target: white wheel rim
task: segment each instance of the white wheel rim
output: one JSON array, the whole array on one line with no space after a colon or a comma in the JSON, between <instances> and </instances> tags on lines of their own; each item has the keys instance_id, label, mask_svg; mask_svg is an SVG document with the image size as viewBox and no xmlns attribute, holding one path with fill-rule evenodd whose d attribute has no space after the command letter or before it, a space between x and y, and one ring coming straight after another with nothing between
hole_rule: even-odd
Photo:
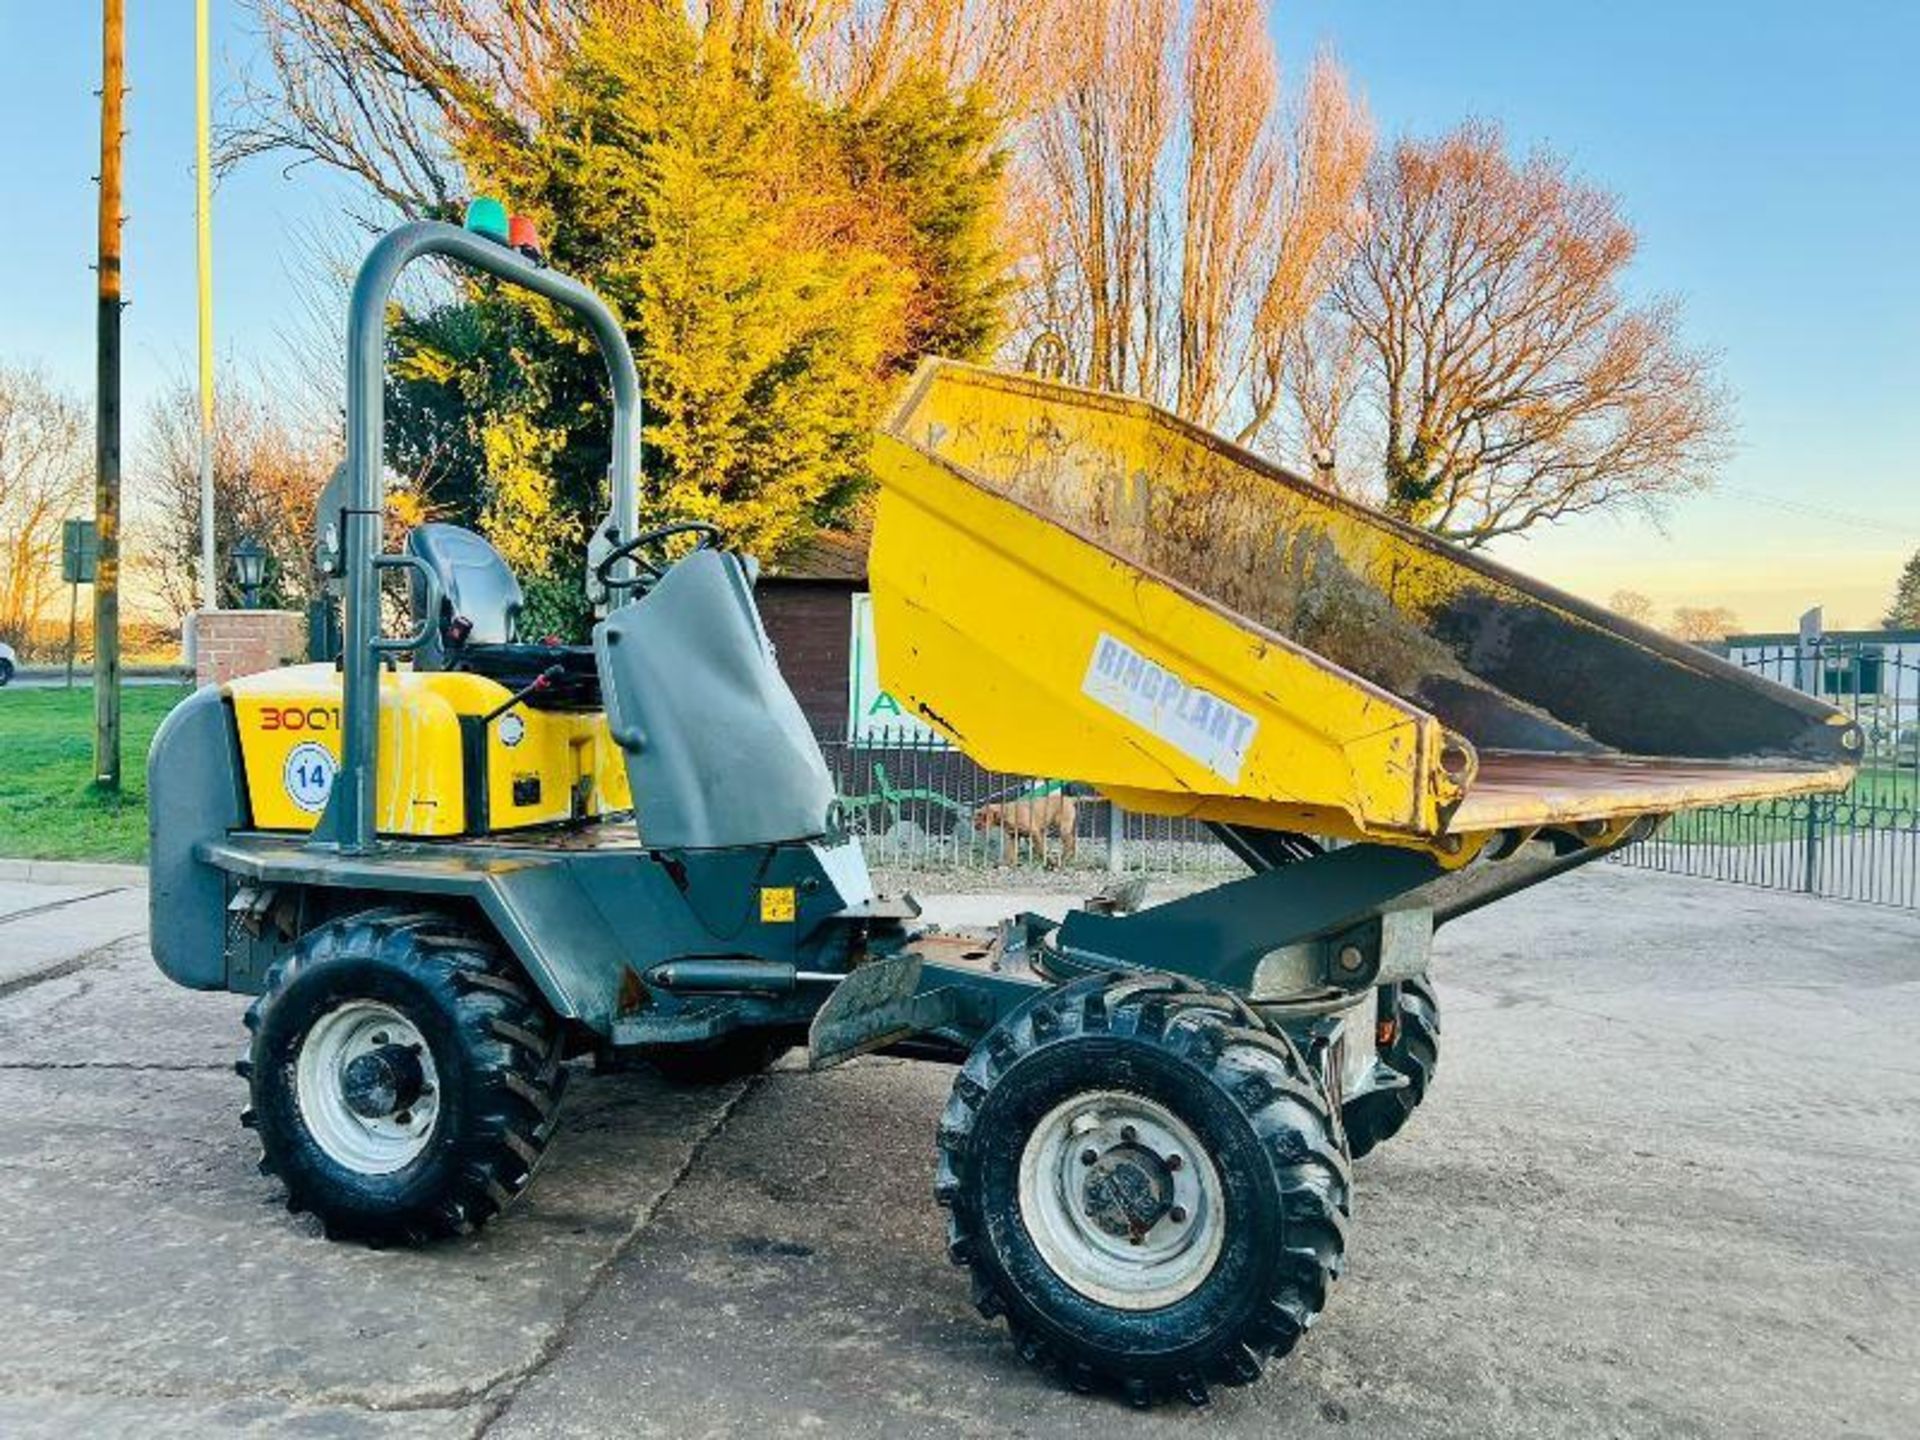
<instances>
[{"instance_id":1,"label":"white wheel rim","mask_svg":"<svg viewBox=\"0 0 1920 1440\"><path fill-rule=\"evenodd\" d=\"M335 1162L362 1175L383 1175L399 1171L425 1151L437 1121L440 1087L431 1049L417 1027L394 1007L375 1001L359 1000L345 1002L313 1022L301 1044L296 1061L296 1096L301 1119L317 1145ZM362 1115L347 1103L347 1068L356 1060L393 1044L413 1051L423 1076L418 1094L383 1115Z\"/></svg>"},{"instance_id":2,"label":"white wheel rim","mask_svg":"<svg viewBox=\"0 0 1920 1440\"><path fill-rule=\"evenodd\" d=\"M1171 1305L1195 1291L1212 1271L1223 1246L1226 1221L1224 1191L1215 1164L1191 1128L1167 1107L1131 1091L1085 1091L1057 1105L1033 1128L1021 1156L1018 1200L1024 1227L1048 1268L1077 1292L1100 1303L1125 1310L1151 1310Z\"/></svg>"}]
</instances>

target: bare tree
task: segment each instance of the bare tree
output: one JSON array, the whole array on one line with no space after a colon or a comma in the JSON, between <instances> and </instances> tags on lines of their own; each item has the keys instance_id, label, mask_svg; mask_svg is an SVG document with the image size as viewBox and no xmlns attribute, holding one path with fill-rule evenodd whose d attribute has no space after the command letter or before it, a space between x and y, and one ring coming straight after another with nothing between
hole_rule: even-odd
<instances>
[{"instance_id":1,"label":"bare tree","mask_svg":"<svg viewBox=\"0 0 1920 1440\"><path fill-rule=\"evenodd\" d=\"M61 521L87 510L92 472L92 426L85 405L53 388L36 370L0 366L0 638L25 648L31 632L60 584Z\"/></svg>"},{"instance_id":2,"label":"bare tree","mask_svg":"<svg viewBox=\"0 0 1920 1440\"><path fill-rule=\"evenodd\" d=\"M1329 52L1313 62L1289 135L1290 155L1273 242L1276 246L1253 323L1247 412L1237 437L1243 444L1260 441L1287 401L1294 404L1309 458L1337 452L1347 406L1354 392L1359 346L1350 326L1314 321L1316 308L1350 253L1350 234L1357 198L1373 148L1373 132L1367 113Z\"/></svg>"},{"instance_id":3,"label":"bare tree","mask_svg":"<svg viewBox=\"0 0 1920 1440\"><path fill-rule=\"evenodd\" d=\"M1330 312L1315 314L1291 334L1281 348L1281 374L1272 382L1284 395L1290 448L1309 463L1314 478L1339 493L1361 499L1361 486L1351 470L1347 435L1360 370L1361 352L1358 332Z\"/></svg>"},{"instance_id":4,"label":"bare tree","mask_svg":"<svg viewBox=\"0 0 1920 1440\"><path fill-rule=\"evenodd\" d=\"M1362 337L1383 433L1382 481L1389 510L1469 547L1571 515L1623 505L1649 506L1705 487L1725 449L1726 407L1708 358L1682 344L1672 302L1630 303L1620 284L1637 242L1611 194L1577 180L1550 154L1511 160L1498 128L1474 122L1433 141L1405 140L1377 159L1368 176L1354 259L1333 287L1334 303Z\"/></svg>"},{"instance_id":5,"label":"bare tree","mask_svg":"<svg viewBox=\"0 0 1920 1440\"><path fill-rule=\"evenodd\" d=\"M1071 0L825 0L776 0L765 8L769 22L801 56L819 92L860 110L912 74L928 73L944 77L955 91L978 85L1011 121L1026 117L1052 91L1057 79L1053 40L1076 7ZM764 7L752 3L743 7L751 12Z\"/></svg>"},{"instance_id":6,"label":"bare tree","mask_svg":"<svg viewBox=\"0 0 1920 1440\"><path fill-rule=\"evenodd\" d=\"M263 153L281 156L291 165L318 163L354 176L386 207L403 214L450 214L466 190L449 139L463 131L483 127L507 132L529 124L555 59L568 51L594 0L246 0L257 21L272 79L249 81L243 90L239 122L223 137L222 160L227 166Z\"/></svg>"},{"instance_id":7,"label":"bare tree","mask_svg":"<svg viewBox=\"0 0 1920 1440\"><path fill-rule=\"evenodd\" d=\"M1622 589L1614 592L1608 600L1608 608L1621 617L1638 623L1650 625L1654 623L1655 612L1653 602L1645 595L1634 590Z\"/></svg>"},{"instance_id":8,"label":"bare tree","mask_svg":"<svg viewBox=\"0 0 1920 1440\"><path fill-rule=\"evenodd\" d=\"M1720 642L1737 629L1739 623L1737 615L1727 607L1691 607L1681 606L1674 609L1670 629L1675 638L1699 644Z\"/></svg>"},{"instance_id":9,"label":"bare tree","mask_svg":"<svg viewBox=\"0 0 1920 1440\"><path fill-rule=\"evenodd\" d=\"M1035 117L1014 175L1027 235L1036 248L1026 257L1026 318L1032 330L1060 333L1078 358L1077 377L1104 388L1153 393L1162 379L1162 193L1161 153L1172 141L1175 100L1170 68L1177 11L1171 0L1115 0L1080 8L1064 18L1055 39L1062 80L1054 102ZM1022 334L1009 341L1024 348L1030 337Z\"/></svg>"},{"instance_id":10,"label":"bare tree","mask_svg":"<svg viewBox=\"0 0 1920 1440\"><path fill-rule=\"evenodd\" d=\"M1100 387L1143 395L1250 442L1262 436L1287 397L1289 350L1336 267L1371 143L1370 123L1331 57L1316 59L1295 104L1283 98L1262 0L1112 0L1082 7L1060 28L1053 64L1064 68L1055 98L1039 110L1015 161L1025 232L1035 243L1024 255L1013 345L1018 349L1041 329L1063 334L1078 358L1077 377Z\"/></svg>"},{"instance_id":11,"label":"bare tree","mask_svg":"<svg viewBox=\"0 0 1920 1440\"><path fill-rule=\"evenodd\" d=\"M226 382L217 416L214 463L218 553L227 555L241 538L252 537L267 549L271 557L266 595L269 604L294 604L306 598L310 589L314 507L340 451L321 447L291 431L266 394ZM191 388L183 383L158 399L150 410L145 451L137 479L141 521L134 560L146 583L172 617L182 616L198 606L200 539L198 459L198 412ZM232 604L240 597L231 576L219 576L222 604Z\"/></svg>"}]
</instances>

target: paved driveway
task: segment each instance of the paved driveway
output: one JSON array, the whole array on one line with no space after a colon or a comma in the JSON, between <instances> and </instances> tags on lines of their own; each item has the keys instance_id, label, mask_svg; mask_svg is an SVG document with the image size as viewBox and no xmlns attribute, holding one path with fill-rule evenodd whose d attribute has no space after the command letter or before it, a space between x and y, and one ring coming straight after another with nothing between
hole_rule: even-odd
<instances>
[{"instance_id":1,"label":"paved driveway","mask_svg":"<svg viewBox=\"0 0 1920 1440\"><path fill-rule=\"evenodd\" d=\"M999 1330L973 1315L929 1195L930 1137L950 1072L883 1059L709 1092L672 1091L644 1077L579 1077L553 1159L523 1206L479 1237L418 1253L329 1246L255 1172L252 1139L237 1127L238 1000L176 991L145 960L141 891L0 882L0 1435L959 1435L1911 1436L1920 1426L1920 918L1607 868L1570 877L1447 928L1436 961L1446 1006L1446 1055L1433 1099L1404 1136L1361 1165L1351 1266L1323 1322L1290 1361L1206 1411L1135 1415L1110 1400L1064 1395L1022 1368Z\"/></svg>"}]
</instances>

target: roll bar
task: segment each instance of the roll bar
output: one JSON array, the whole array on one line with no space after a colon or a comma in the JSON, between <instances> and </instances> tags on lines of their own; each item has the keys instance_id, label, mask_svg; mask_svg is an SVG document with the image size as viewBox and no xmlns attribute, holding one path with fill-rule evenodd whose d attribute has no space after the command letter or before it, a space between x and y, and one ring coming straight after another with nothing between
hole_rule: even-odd
<instances>
[{"instance_id":1,"label":"roll bar","mask_svg":"<svg viewBox=\"0 0 1920 1440\"><path fill-rule=\"evenodd\" d=\"M622 326L608 305L582 283L541 265L504 244L447 223L417 221L382 236L361 265L351 294L347 334L347 442L345 498L340 525L344 574L342 759L325 811L308 843L349 853L369 852L376 842L379 671L383 652L395 647L380 640L380 570L384 511L384 393L388 303L401 271L419 257L439 254L571 308L590 326L608 370L614 408L610 476L612 496L611 525L624 538L637 532L637 443L642 419L637 372Z\"/></svg>"}]
</instances>

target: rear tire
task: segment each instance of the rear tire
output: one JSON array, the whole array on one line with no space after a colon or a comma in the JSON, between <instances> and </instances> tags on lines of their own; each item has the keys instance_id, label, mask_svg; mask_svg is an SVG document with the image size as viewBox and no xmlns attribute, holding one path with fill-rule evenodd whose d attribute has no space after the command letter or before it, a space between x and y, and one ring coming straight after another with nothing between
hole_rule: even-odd
<instances>
[{"instance_id":1,"label":"rear tire","mask_svg":"<svg viewBox=\"0 0 1920 1440\"><path fill-rule=\"evenodd\" d=\"M4 659L0 659L0 688L4 688L11 680L15 672L15 668L12 662Z\"/></svg>"},{"instance_id":2,"label":"rear tire","mask_svg":"<svg viewBox=\"0 0 1920 1440\"><path fill-rule=\"evenodd\" d=\"M949 1210L950 1258L971 1271L975 1305L986 1318L1004 1314L1022 1358L1059 1373L1076 1390L1113 1385L1138 1406L1171 1394L1205 1404L1212 1384L1249 1384L1270 1358L1289 1352L1317 1316L1343 1263L1351 1180L1331 1102L1321 1081L1291 1043L1234 996L1164 975L1092 976L1036 997L992 1032L963 1065L941 1121L936 1197Z\"/></svg>"},{"instance_id":3,"label":"rear tire","mask_svg":"<svg viewBox=\"0 0 1920 1440\"><path fill-rule=\"evenodd\" d=\"M1377 1050L1380 1061L1407 1080L1405 1086L1363 1094L1343 1106L1343 1119L1352 1156L1359 1158L1398 1133L1421 1104L1437 1070L1440 1033L1440 1005L1430 977L1425 975L1399 983L1397 996L1377 1022L1385 1029L1390 1028L1390 1038Z\"/></svg>"},{"instance_id":4,"label":"rear tire","mask_svg":"<svg viewBox=\"0 0 1920 1440\"><path fill-rule=\"evenodd\" d=\"M290 1211L315 1213L330 1238L383 1243L417 1243L471 1230L507 1207L530 1183L553 1133L565 1079L560 1025L492 941L440 914L376 910L330 922L311 931L269 973L265 990L245 1016L253 1036L248 1059L236 1067L251 1080L252 1106L242 1119L259 1133L263 1154L259 1169L284 1181Z\"/></svg>"}]
</instances>

